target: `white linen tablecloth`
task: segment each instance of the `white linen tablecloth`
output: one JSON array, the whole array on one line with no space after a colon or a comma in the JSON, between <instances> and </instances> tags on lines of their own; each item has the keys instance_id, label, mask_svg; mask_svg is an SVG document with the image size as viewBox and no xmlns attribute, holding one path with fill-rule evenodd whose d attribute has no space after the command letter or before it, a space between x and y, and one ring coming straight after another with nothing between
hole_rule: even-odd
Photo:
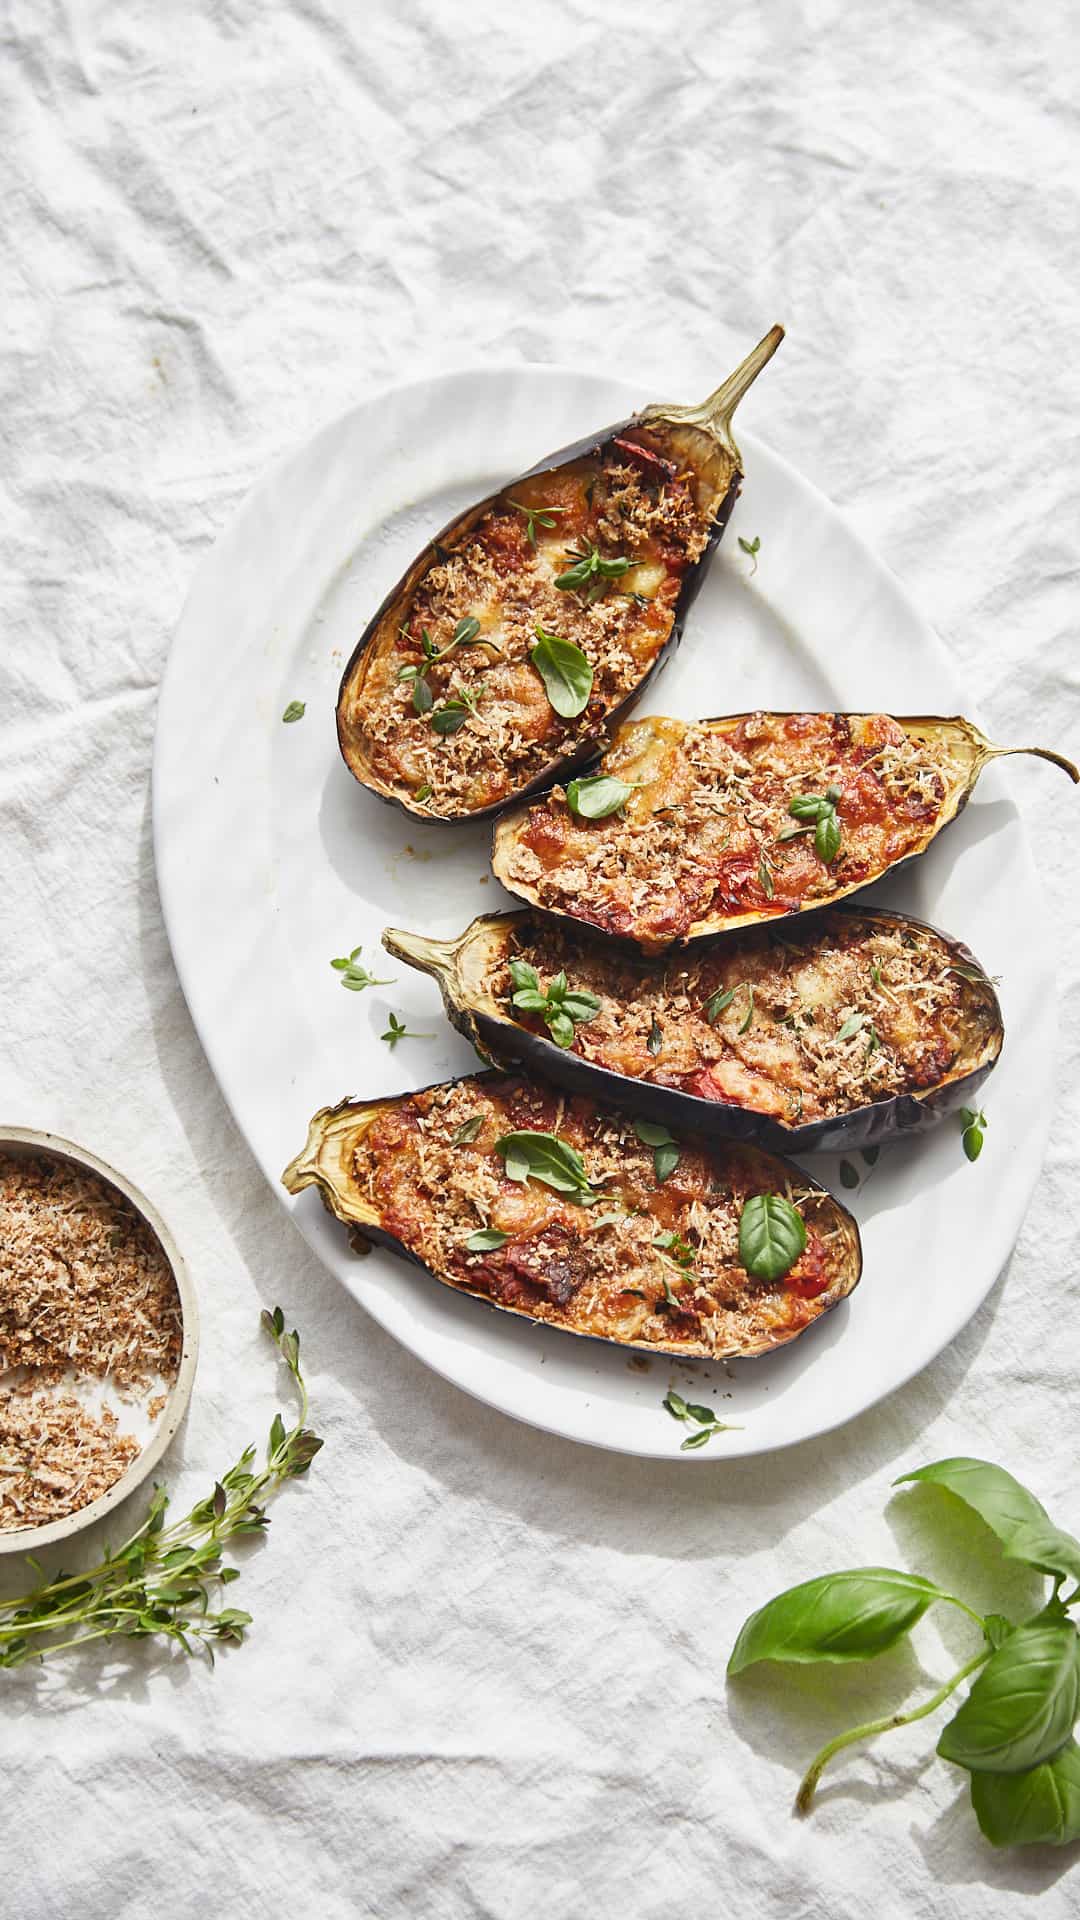
<instances>
[{"instance_id":1,"label":"white linen tablecloth","mask_svg":"<svg viewBox=\"0 0 1080 1920\"><path fill-rule=\"evenodd\" d=\"M913 1646L862 1673L764 1672L727 1691L723 1665L744 1613L783 1586L836 1565L898 1562L1024 1603L1023 1577L1002 1580L979 1531L888 1495L897 1472L954 1451L1001 1459L1076 1528L1076 1485L1078 805L1056 773L1023 762L1015 776L1060 941L1061 1080L1045 1173L1004 1279L955 1345L910 1386L839 1434L771 1458L697 1472L611 1457L546 1438L474 1404L395 1347L319 1268L254 1168L202 1056L174 974L154 888L148 789L157 683L191 574L266 464L376 384L478 360L563 361L663 375L666 359L723 369L778 317L790 335L746 422L824 487L911 587L999 737L1080 748L1076 627L1078 327L1076 24L1067 0L850 9L828 0L779 5L553 0L542 6L334 0L8 0L3 28L2 641L2 1117L71 1134L131 1174L157 1201L187 1253L203 1306L202 1359L191 1416L168 1473L184 1505L269 1421L280 1385L256 1318L276 1298L300 1325L323 1451L308 1483L286 1493L235 1594L257 1617L248 1644L209 1671L142 1652L3 1676L3 1908L23 1920L362 1915L564 1920L573 1915L1010 1916L1032 1894L1046 1917L1075 1912L1080 1885L1074 1854L996 1855L978 1839L960 1775L932 1757L936 1721L851 1753L826 1782L811 1822L788 1817L797 1774L822 1737L950 1670L965 1635L923 1622Z\"/></svg>"}]
</instances>

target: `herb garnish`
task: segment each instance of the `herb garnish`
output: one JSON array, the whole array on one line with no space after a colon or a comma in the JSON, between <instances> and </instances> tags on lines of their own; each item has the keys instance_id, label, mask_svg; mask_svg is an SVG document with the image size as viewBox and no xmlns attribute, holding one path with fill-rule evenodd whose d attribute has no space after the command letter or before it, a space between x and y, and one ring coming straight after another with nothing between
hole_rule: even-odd
<instances>
[{"instance_id":1,"label":"herb garnish","mask_svg":"<svg viewBox=\"0 0 1080 1920\"><path fill-rule=\"evenodd\" d=\"M726 989L719 989L706 1001L704 1011L709 1024L715 1024L719 1014L729 1006L735 997L736 987Z\"/></svg>"},{"instance_id":2,"label":"herb garnish","mask_svg":"<svg viewBox=\"0 0 1080 1920\"><path fill-rule=\"evenodd\" d=\"M557 577L554 583L557 589L564 591L576 591L584 588L586 604L591 604L604 593L608 580L621 578L635 564L632 559L619 556L608 558L602 557L597 546L584 538L580 547L568 549L567 556L573 563L569 570Z\"/></svg>"},{"instance_id":3,"label":"herb garnish","mask_svg":"<svg viewBox=\"0 0 1080 1920\"><path fill-rule=\"evenodd\" d=\"M625 783L611 776L599 775L570 781L566 788L566 799L569 810L579 817L592 820L603 819L621 810L638 783Z\"/></svg>"},{"instance_id":4,"label":"herb garnish","mask_svg":"<svg viewBox=\"0 0 1080 1920\"><path fill-rule=\"evenodd\" d=\"M333 969L340 973L342 986L353 991L361 991L368 987L394 983L393 979L371 976L360 960L362 948L358 946L347 956L343 956L332 959L330 964Z\"/></svg>"},{"instance_id":5,"label":"herb garnish","mask_svg":"<svg viewBox=\"0 0 1080 1920\"><path fill-rule=\"evenodd\" d=\"M972 1804L982 1833L993 1845L1062 1844L1080 1839L1080 1750L1072 1733L1080 1704L1080 1639L1070 1610L1080 1599L1080 1541L1055 1527L1041 1503L1008 1472L986 1461L962 1457L943 1460L901 1476L895 1485L912 1482L941 1486L981 1518L1001 1542L1006 1559L1018 1561L1053 1579L1052 1593L1039 1611L1021 1623L994 1612L983 1617L968 1602L921 1577L885 1567L860 1568L822 1576L785 1591L747 1618L727 1665L731 1676L762 1660L847 1662L873 1658L899 1643L935 1601L957 1608L980 1628L983 1644L920 1706L859 1725L829 1741L809 1767L795 1800L798 1812L808 1812L822 1771L834 1755L854 1743L921 1719L943 1704L971 1675L979 1675L937 1742L938 1755L969 1772Z\"/></svg>"},{"instance_id":6,"label":"herb garnish","mask_svg":"<svg viewBox=\"0 0 1080 1920\"><path fill-rule=\"evenodd\" d=\"M488 1228L474 1232L463 1242L468 1251L477 1252L496 1251L506 1244L509 1238L507 1234L495 1228Z\"/></svg>"},{"instance_id":7,"label":"herb garnish","mask_svg":"<svg viewBox=\"0 0 1080 1920\"><path fill-rule=\"evenodd\" d=\"M537 645L531 649L530 659L543 681L551 706L563 718L572 719L581 714L587 706L593 688L593 669L584 653L576 645L536 625Z\"/></svg>"},{"instance_id":8,"label":"herb garnish","mask_svg":"<svg viewBox=\"0 0 1080 1920\"><path fill-rule=\"evenodd\" d=\"M565 514L570 508L548 505L532 508L509 498L508 504L526 517L526 536L530 545L535 549L537 545L536 528L537 524L546 529L553 529L556 525L556 516Z\"/></svg>"},{"instance_id":9,"label":"herb garnish","mask_svg":"<svg viewBox=\"0 0 1080 1920\"><path fill-rule=\"evenodd\" d=\"M405 665L399 669L397 677L399 683L413 682L413 709L418 715L431 712L434 702L430 686L425 676L429 668L445 659L459 647L478 645L488 649L497 656L501 656L501 650L495 643L480 637L480 623L476 618L469 616L459 620L449 643L441 650L436 647L426 627L421 630L421 648L425 662L425 666ZM444 728L440 731L449 731L457 729Z\"/></svg>"},{"instance_id":10,"label":"herb garnish","mask_svg":"<svg viewBox=\"0 0 1080 1920\"><path fill-rule=\"evenodd\" d=\"M404 1021L399 1021L392 1011L389 1015L389 1027L380 1037L393 1050L399 1040L406 1037L415 1038L435 1038L430 1034L409 1031Z\"/></svg>"},{"instance_id":11,"label":"herb garnish","mask_svg":"<svg viewBox=\"0 0 1080 1920\"><path fill-rule=\"evenodd\" d=\"M593 1205L599 1196L589 1184L584 1161L579 1151L556 1135L540 1131L518 1130L503 1136L495 1143L495 1151L504 1157L506 1175L512 1181L523 1184L531 1177L559 1192L567 1195L578 1204Z\"/></svg>"},{"instance_id":12,"label":"herb garnish","mask_svg":"<svg viewBox=\"0 0 1080 1920\"><path fill-rule=\"evenodd\" d=\"M269 1524L264 1503L286 1482L305 1473L323 1441L305 1426L309 1396L299 1368L299 1334L287 1331L280 1307L261 1313L261 1323L277 1345L299 1397L299 1412L291 1429L277 1413L271 1426L264 1465L254 1469L255 1447L249 1447L184 1519L164 1525L169 1499L164 1485L156 1485L146 1519L127 1540L87 1571L44 1582L26 1594L0 1602L0 1667L13 1668L101 1639L165 1638L189 1655L202 1650L213 1664L213 1644L240 1645L252 1618L246 1611L213 1605L220 1589L240 1578L241 1568L222 1564L222 1549L235 1538L264 1533ZM40 1573L40 1565L28 1554L29 1563Z\"/></svg>"},{"instance_id":13,"label":"herb garnish","mask_svg":"<svg viewBox=\"0 0 1080 1920\"><path fill-rule=\"evenodd\" d=\"M757 874L759 884L766 897L770 899L774 897L775 889L772 873L762 851L759 855Z\"/></svg>"},{"instance_id":14,"label":"herb garnish","mask_svg":"<svg viewBox=\"0 0 1080 1920\"><path fill-rule=\"evenodd\" d=\"M717 1433L739 1429L718 1420L713 1410L705 1406L687 1402L672 1388L661 1403L675 1419L688 1424L695 1424L699 1430L689 1435L681 1444L680 1450L696 1450L703 1446Z\"/></svg>"},{"instance_id":15,"label":"herb garnish","mask_svg":"<svg viewBox=\"0 0 1080 1920\"><path fill-rule=\"evenodd\" d=\"M984 1130L988 1124L986 1113L962 1106L958 1115L963 1129L962 1138L962 1146L967 1159L972 1163L978 1159L984 1143Z\"/></svg>"},{"instance_id":16,"label":"herb garnish","mask_svg":"<svg viewBox=\"0 0 1080 1920\"><path fill-rule=\"evenodd\" d=\"M837 1042L843 1041L858 1034L868 1023L868 1016L864 1013L856 1011L846 1019L836 1034Z\"/></svg>"},{"instance_id":17,"label":"herb garnish","mask_svg":"<svg viewBox=\"0 0 1080 1920\"><path fill-rule=\"evenodd\" d=\"M675 1264L686 1271L693 1266L697 1250L695 1246L673 1229L655 1234L652 1245L661 1251L670 1255Z\"/></svg>"},{"instance_id":18,"label":"herb garnish","mask_svg":"<svg viewBox=\"0 0 1080 1920\"><path fill-rule=\"evenodd\" d=\"M430 782L424 782L418 787L413 796L416 802L421 804L426 802L431 797L432 789Z\"/></svg>"},{"instance_id":19,"label":"herb garnish","mask_svg":"<svg viewBox=\"0 0 1080 1920\"><path fill-rule=\"evenodd\" d=\"M573 1043L575 1025L589 1023L600 1010L601 1002L594 994L569 988L566 973L562 971L550 981L546 989L542 990L536 969L526 962L513 959L507 964L515 990L510 1003L519 1010L541 1014L552 1038L560 1048L569 1049Z\"/></svg>"},{"instance_id":20,"label":"herb garnish","mask_svg":"<svg viewBox=\"0 0 1080 1920\"><path fill-rule=\"evenodd\" d=\"M647 1050L653 1058L660 1054L663 1042L662 1030L654 1013L646 1044Z\"/></svg>"},{"instance_id":21,"label":"herb garnish","mask_svg":"<svg viewBox=\"0 0 1080 1920\"><path fill-rule=\"evenodd\" d=\"M750 1197L743 1206L739 1224L739 1256L744 1269L753 1276L770 1281L782 1279L796 1263L805 1249L807 1242L806 1227L799 1212L786 1197L772 1193L759 1193Z\"/></svg>"},{"instance_id":22,"label":"herb garnish","mask_svg":"<svg viewBox=\"0 0 1080 1920\"><path fill-rule=\"evenodd\" d=\"M295 699L289 702L282 713L282 722L286 724L294 723L303 718L306 711L306 703Z\"/></svg>"},{"instance_id":23,"label":"herb garnish","mask_svg":"<svg viewBox=\"0 0 1080 1920\"><path fill-rule=\"evenodd\" d=\"M748 1002L747 1010L744 1018L736 1031L741 1035L748 1031L753 1021L755 1008L753 984L747 984Z\"/></svg>"},{"instance_id":24,"label":"herb garnish","mask_svg":"<svg viewBox=\"0 0 1080 1920\"><path fill-rule=\"evenodd\" d=\"M747 541L743 536L738 536L738 544L741 550L751 557L752 561L751 575L757 572L757 556L760 550L761 543L760 536L755 536L752 541Z\"/></svg>"},{"instance_id":25,"label":"herb garnish","mask_svg":"<svg viewBox=\"0 0 1080 1920\"><path fill-rule=\"evenodd\" d=\"M483 1125L483 1113L477 1113L464 1120L452 1134L450 1144L454 1146L469 1144L475 1141Z\"/></svg>"},{"instance_id":26,"label":"herb garnish","mask_svg":"<svg viewBox=\"0 0 1080 1920\"><path fill-rule=\"evenodd\" d=\"M681 1149L667 1128L657 1123L642 1119L634 1119L633 1126L636 1137L643 1144L653 1148L654 1173L658 1183L662 1184L678 1166L681 1155Z\"/></svg>"},{"instance_id":27,"label":"herb garnish","mask_svg":"<svg viewBox=\"0 0 1080 1920\"><path fill-rule=\"evenodd\" d=\"M794 796L788 805L788 813L799 822L813 823L815 851L824 864L830 864L836 859L841 843L841 830L837 807L842 794L836 786L830 784L824 795L807 794ZM799 829L788 829L783 837L793 837Z\"/></svg>"}]
</instances>

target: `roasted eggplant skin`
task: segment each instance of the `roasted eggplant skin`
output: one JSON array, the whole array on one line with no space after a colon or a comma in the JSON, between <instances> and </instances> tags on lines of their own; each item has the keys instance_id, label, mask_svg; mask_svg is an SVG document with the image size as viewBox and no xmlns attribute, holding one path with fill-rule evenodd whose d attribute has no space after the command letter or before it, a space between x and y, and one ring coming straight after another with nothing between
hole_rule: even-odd
<instances>
[{"instance_id":1,"label":"roasted eggplant skin","mask_svg":"<svg viewBox=\"0 0 1080 1920\"><path fill-rule=\"evenodd\" d=\"M597 831L626 829L632 844L639 822L637 810L647 808L647 795L664 752L675 747L688 732L728 736L753 723L794 727L811 722L857 725L876 721L901 729L909 743L947 751L952 763L943 796L926 826L907 851L833 889L789 909L764 889L748 910L708 910L697 918L687 914L662 926L630 919L602 906L593 893L572 907L560 905L516 871L519 848L538 820L546 833L540 806L526 803L504 812L494 829L492 865L496 877L509 892L554 916L579 921L607 935L628 941L649 954L760 924L788 921L852 897L920 856L964 808L984 767L992 760L1024 753L1050 761L1080 783L1080 770L1061 754L1041 747L1003 748L993 745L971 722L960 716L893 716L846 713L822 714L778 711L742 713L688 723L655 714L625 723L597 765L599 771L615 775L641 790L628 798L624 816L596 822ZM565 808L558 792L548 797L547 808L555 831ZM839 818L843 825L845 797L841 795Z\"/></svg>"},{"instance_id":2,"label":"roasted eggplant skin","mask_svg":"<svg viewBox=\"0 0 1080 1920\"><path fill-rule=\"evenodd\" d=\"M784 329L775 325L729 379L701 407L653 406L551 454L451 520L433 538L383 600L361 636L341 676L336 709L337 738L344 762L358 782L387 802L423 820L456 823L462 819L491 820L507 806L542 791L588 764L602 749L616 727L634 707L681 639L687 616L701 588L740 491L743 475L741 456L730 431L730 420L740 399L782 341ZM672 629L647 671L572 755L554 758L533 777L489 806L435 811L398 785L390 785L370 766L359 719L367 665L386 638L401 628L424 576L435 560L448 558L461 548L488 510L528 481L600 452L605 444L636 427L662 426L680 433L703 426L714 440L725 475L704 550L686 571L675 606Z\"/></svg>"},{"instance_id":3,"label":"roasted eggplant skin","mask_svg":"<svg viewBox=\"0 0 1080 1920\"><path fill-rule=\"evenodd\" d=\"M543 916L521 911L477 917L456 941L434 941L397 929L386 929L381 943L393 956L435 977L449 1022L480 1052L506 1069L521 1069L573 1092L627 1110L673 1129L748 1142L780 1155L816 1152L847 1152L927 1132L951 1111L975 1104L975 1097L996 1064L1004 1042L1004 1019L994 986L968 947L928 922L886 909L837 907L806 916L799 927L812 937L828 914L879 924L883 929L917 929L934 935L948 946L955 966L979 975L994 1012L985 1045L965 1070L924 1091L900 1093L844 1113L793 1126L753 1109L626 1076L588 1060L506 1016L494 999L475 984L474 969L461 960L473 950L504 947L515 929L543 928Z\"/></svg>"},{"instance_id":4,"label":"roasted eggplant skin","mask_svg":"<svg viewBox=\"0 0 1080 1920\"><path fill-rule=\"evenodd\" d=\"M438 1272L381 1223L379 1216L352 1178L353 1156L365 1132L379 1114L424 1094L469 1084L497 1091L520 1080L520 1076L484 1070L455 1081L361 1103L349 1098L318 1111L311 1120L306 1145L283 1172L282 1183L293 1196L314 1185L328 1211L361 1238L405 1258L430 1278L497 1311L510 1313L534 1326L545 1326L580 1338L654 1355L663 1354L683 1359L756 1358L787 1345L814 1326L854 1291L863 1274L863 1253L858 1224L846 1207L802 1168L767 1155L768 1167L778 1189L785 1181L800 1190L822 1196L843 1246L842 1270L836 1283L817 1298L806 1300L807 1316L799 1325L776 1330L736 1349L721 1352L681 1343L616 1338L545 1320ZM725 1143L733 1154L749 1153L760 1160L761 1150L746 1143L731 1141Z\"/></svg>"}]
</instances>

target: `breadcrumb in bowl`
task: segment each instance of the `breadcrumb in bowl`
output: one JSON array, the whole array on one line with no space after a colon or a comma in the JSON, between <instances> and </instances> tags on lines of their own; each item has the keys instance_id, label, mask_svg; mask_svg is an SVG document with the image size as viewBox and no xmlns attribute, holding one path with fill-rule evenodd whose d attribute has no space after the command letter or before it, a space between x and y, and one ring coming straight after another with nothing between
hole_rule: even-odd
<instances>
[{"instance_id":1,"label":"breadcrumb in bowl","mask_svg":"<svg viewBox=\"0 0 1080 1920\"><path fill-rule=\"evenodd\" d=\"M183 1421L193 1384L198 1344L198 1308L182 1257L165 1224L147 1198L118 1172L86 1150L52 1133L0 1125L0 1554L23 1553L69 1537L110 1513L152 1473Z\"/></svg>"}]
</instances>

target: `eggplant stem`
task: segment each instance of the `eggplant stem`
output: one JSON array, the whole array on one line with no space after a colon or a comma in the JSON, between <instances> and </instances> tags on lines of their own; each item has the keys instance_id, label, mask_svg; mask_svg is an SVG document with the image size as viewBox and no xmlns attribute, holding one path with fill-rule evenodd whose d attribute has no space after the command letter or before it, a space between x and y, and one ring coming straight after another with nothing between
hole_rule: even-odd
<instances>
[{"instance_id":1,"label":"eggplant stem","mask_svg":"<svg viewBox=\"0 0 1080 1920\"><path fill-rule=\"evenodd\" d=\"M1066 772L1074 783L1080 784L1080 769L1066 757L1052 750L1035 747L1005 749L994 746L989 746L985 756L987 761L1000 757L1006 757L1017 754L1035 756L1051 762Z\"/></svg>"},{"instance_id":2,"label":"eggplant stem","mask_svg":"<svg viewBox=\"0 0 1080 1920\"><path fill-rule=\"evenodd\" d=\"M429 938L396 928L386 928L381 935L382 946L394 957L417 969L436 977L447 970L452 963L457 942Z\"/></svg>"},{"instance_id":3,"label":"eggplant stem","mask_svg":"<svg viewBox=\"0 0 1080 1920\"><path fill-rule=\"evenodd\" d=\"M670 422L699 428L708 432L723 445L734 450L730 429L735 410L764 367L772 357L784 337L784 328L777 323L765 336L728 378L703 402L695 406L657 405L645 409L641 419L648 421L649 416Z\"/></svg>"}]
</instances>

